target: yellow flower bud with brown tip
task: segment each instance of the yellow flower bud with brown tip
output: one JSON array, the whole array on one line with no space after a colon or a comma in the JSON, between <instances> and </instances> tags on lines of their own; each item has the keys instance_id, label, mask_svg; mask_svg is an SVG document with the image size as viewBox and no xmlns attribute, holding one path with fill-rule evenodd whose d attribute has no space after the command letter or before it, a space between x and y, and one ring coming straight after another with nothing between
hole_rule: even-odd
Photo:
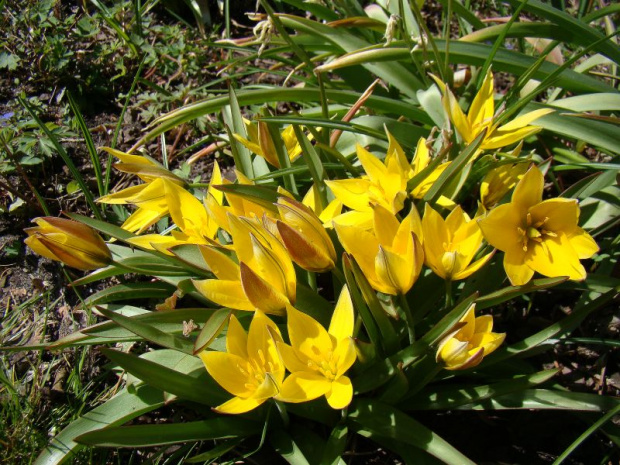
<instances>
[{"instance_id":1,"label":"yellow flower bud with brown tip","mask_svg":"<svg viewBox=\"0 0 620 465\"><path fill-rule=\"evenodd\" d=\"M112 260L111 254L106 244L96 231L86 225L72 220L52 217L41 217L33 220L38 226L25 229L29 237L25 239L25 243L36 253L50 259L62 262L71 267L83 270L91 270L101 268L109 264Z\"/></svg>"},{"instance_id":2,"label":"yellow flower bud with brown tip","mask_svg":"<svg viewBox=\"0 0 620 465\"><path fill-rule=\"evenodd\" d=\"M493 352L501 345L505 338L505 333L493 333L493 318L489 315L475 317L475 304L472 304L451 333L444 338L439 345L436 355L436 360L444 364L444 368L448 370L463 370L477 366L485 356Z\"/></svg>"},{"instance_id":3,"label":"yellow flower bud with brown tip","mask_svg":"<svg viewBox=\"0 0 620 465\"><path fill-rule=\"evenodd\" d=\"M291 258L300 266L308 271L319 272L328 271L335 266L336 254L333 244L321 221L309 207L295 200L285 197L280 197L276 205L280 214L281 220L277 220L276 224L279 235Z\"/></svg>"}]
</instances>

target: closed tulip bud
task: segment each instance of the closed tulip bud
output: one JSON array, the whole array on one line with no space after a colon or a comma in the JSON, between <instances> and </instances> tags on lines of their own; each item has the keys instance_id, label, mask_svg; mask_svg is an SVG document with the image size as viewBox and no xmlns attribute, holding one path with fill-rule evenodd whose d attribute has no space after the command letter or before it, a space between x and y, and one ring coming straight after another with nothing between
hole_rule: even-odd
<instances>
[{"instance_id":1,"label":"closed tulip bud","mask_svg":"<svg viewBox=\"0 0 620 465\"><path fill-rule=\"evenodd\" d=\"M300 266L308 271L323 272L331 269L335 266L336 254L332 241L325 230L320 220L311 209L295 200L285 197L280 197L276 205L279 211L281 219L276 222L279 235L291 258Z\"/></svg>"},{"instance_id":2,"label":"closed tulip bud","mask_svg":"<svg viewBox=\"0 0 620 465\"><path fill-rule=\"evenodd\" d=\"M501 345L505 338L505 333L493 333L493 318L489 315L475 317L475 304L472 304L458 324L456 329L443 339L437 350L436 360L444 364L446 370L461 370L474 367L480 363L485 355L492 353Z\"/></svg>"},{"instance_id":3,"label":"closed tulip bud","mask_svg":"<svg viewBox=\"0 0 620 465\"><path fill-rule=\"evenodd\" d=\"M24 242L35 252L47 258L62 262L69 266L82 270L89 270L101 268L107 265L112 261L111 254L107 246L99 234L89 227L81 223L67 219L51 217L43 217L34 219L37 226L25 230L29 236Z\"/></svg>"}]
</instances>

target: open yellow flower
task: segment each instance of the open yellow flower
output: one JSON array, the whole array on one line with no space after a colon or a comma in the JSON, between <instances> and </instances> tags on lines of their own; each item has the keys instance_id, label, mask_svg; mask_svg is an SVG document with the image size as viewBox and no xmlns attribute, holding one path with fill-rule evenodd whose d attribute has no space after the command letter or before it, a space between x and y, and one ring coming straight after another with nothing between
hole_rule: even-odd
<instances>
[{"instance_id":1,"label":"open yellow flower","mask_svg":"<svg viewBox=\"0 0 620 465\"><path fill-rule=\"evenodd\" d=\"M318 198L318 194L314 183L302 199L302 203L311 209L318 217L325 227L333 227L332 222L333 218L341 214L343 205L341 201L337 199L332 200L325 208L322 208Z\"/></svg>"},{"instance_id":2,"label":"open yellow flower","mask_svg":"<svg viewBox=\"0 0 620 465\"><path fill-rule=\"evenodd\" d=\"M505 338L505 333L493 333L493 318L489 315L475 317L475 304L472 304L460 321L461 326L443 339L437 350L436 356L437 362L442 362L447 370L463 370L477 366L485 356L493 352L501 345Z\"/></svg>"},{"instance_id":3,"label":"open yellow flower","mask_svg":"<svg viewBox=\"0 0 620 465\"><path fill-rule=\"evenodd\" d=\"M254 123L245 119L246 130L248 135L248 140L237 134L232 135L247 148L254 153L262 157L269 163L277 168L281 167L278 159L273 140L269 132L268 124L261 121ZM296 137L293 126L289 125L280 133L285 146L289 159L293 162L302 152L301 147Z\"/></svg>"},{"instance_id":4,"label":"open yellow flower","mask_svg":"<svg viewBox=\"0 0 620 465\"><path fill-rule=\"evenodd\" d=\"M355 362L357 355L352 337L354 328L354 314L352 301L346 285L340 295L327 331L311 317L291 307L287 307L287 321L290 346L282 342L276 343L286 367L291 373L284 382L281 389L282 401L296 403L309 401L324 395L332 409L342 409L349 405L353 395L353 388L350 378L344 374Z\"/></svg>"},{"instance_id":5,"label":"open yellow flower","mask_svg":"<svg viewBox=\"0 0 620 465\"><path fill-rule=\"evenodd\" d=\"M332 242L319 219L310 208L295 200L287 197L279 197L276 205L280 214L281 220L276 220L276 224L279 235L290 256L298 265L307 270L317 272L327 271L335 266L336 258L336 253Z\"/></svg>"},{"instance_id":6,"label":"open yellow flower","mask_svg":"<svg viewBox=\"0 0 620 465\"><path fill-rule=\"evenodd\" d=\"M205 244L215 237L219 226L215 220L208 214L204 204L183 187L164 178L154 182L159 182L163 185L164 200L172 220L181 231L172 230L171 235L148 234L133 238L128 242L146 249L156 249L164 253L170 253L167 249L174 246L187 243L194 244ZM212 187L221 183L221 174L218 164L215 163L208 192L215 202L222 202L223 194Z\"/></svg>"},{"instance_id":7,"label":"open yellow flower","mask_svg":"<svg viewBox=\"0 0 620 465\"><path fill-rule=\"evenodd\" d=\"M451 122L464 141L469 145L486 128L487 133L480 147L481 150L490 150L507 146L524 139L540 131L540 127L533 126L529 124L541 117L554 111L550 109L540 109L524 114L501 126L494 122L495 111L493 75L489 69L486 75L481 88L476 95L471 105L467 115L462 111L456 98L443 82L436 78L435 79L443 95L442 102Z\"/></svg>"},{"instance_id":8,"label":"open yellow flower","mask_svg":"<svg viewBox=\"0 0 620 465\"><path fill-rule=\"evenodd\" d=\"M487 241L494 247L505 252L503 264L508 277L513 285L521 285L527 283L536 272L549 277L567 276L573 280L584 280L587 272L579 260L589 258L598 251L598 246L591 236L577 225L580 212L577 200L565 198L542 199L544 184L543 173L534 165L518 183L513 193L511 202L497 207L478 222Z\"/></svg>"},{"instance_id":9,"label":"open yellow flower","mask_svg":"<svg viewBox=\"0 0 620 465\"><path fill-rule=\"evenodd\" d=\"M406 188L412 166L403 161L404 153L401 158L395 154L382 161L358 144L356 149L358 157L367 175L357 178L329 181L325 181L336 198L353 211L345 213L333 219L335 223L360 226L367 229L372 225L372 205L379 205L394 214L398 213L403 208L407 193Z\"/></svg>"},{"instance_id":10,"label":"open yellow flower","mask_svg":"<svg viewBox=\"0 0 620 465\"><path fill-rule=\"evenodd\" d=\"M271 398L279 396L285 373L285 368L277 349L276 344L282 341L279 329L263 312L256 311L254 315L247 334L234 315L230 318L226 340L226 352L212 351L203 351L199 355L212 378L221 386L236 397L213 409L221 413L240 414L252 410Z\"/></svg>"},{"instance_id":11,"label":"open yellow flower","mask_svg":"<svg viewBox=\"0 0 620 465\"><path fill-rule=\"evenodd\" d=\"M467 278L490 260L493 251L473 263L471 263L482 243L483 237L476 221L470 219L459 205L451 212L445 220L433 208L426 204L422 223L424 252L426 264L439 276L446 280L454 281Z\"/></svg>"},{"instance_id":12,"label":"open yellow flower","mask_svg":"<svg viewBox=\"0 0 620 465\"><path fill-rule=\"evenodd\" d=\"M133 204L138 206L137 210L130 215L121 226L124 230L140 234L168 214L168 205L165 200L164 189L162 180L165 179L179 186L185 186L186 182L149 157L125 153L108 147L104 147L101 149L118 158L122 162L112 165L119 171L136 175L146 183L127 188L115 193L100 197L97 201L101 203L114 204Z\"/></svg>"},{"instance_id":13,"label":"open yellow flower","mask_svg":"<svg viewBox=\"0 0 620 465\"><path fill-rule=\"evenodd\" d=\"M375 290L392 295L404 294L410 290L420 273L424 260L424 252L419 238L419 218L414 207L407 217L401 222L388 210L380 206L375 206L373 210L373 229L369 231L357 226L344 225L337 223L335 227L341 243L346 251L353 256L371 285Z\"/></svg>"},{"instance_id":14,"label":"open yellow flower","mask_svg":"<svg viewBox=\"0 0 620 465\"><path fill-rule=\"evenodd\" d=\"M62 262L71 267L83 270L89 270L101 268L109 264L112 260L110 251L105 243L98 233L88 226L72 220L53 217L41 217L33 220L38 226L25 229L28 235L24 242L35 252L47 258Z\"/></svg>"},{"instance_id":15,"label":"open yellow flower","mask_svg":"<svg viewBox=\"0 0 620 465\"><path fill-rule=\"evenodd\" d=\"M193 281L197 290L210 300L222 306L242 310L252 310L259 309L267 313L283 315L287 305L294 304L296 296L296 278L293 263L282 243L258 219L238 218L229 214L229 223L233 240L233 245L239 264L231 259L221 248L214 246L201 246L202 257L218 279L197 280Z\"/></svg>"}]
</instances>

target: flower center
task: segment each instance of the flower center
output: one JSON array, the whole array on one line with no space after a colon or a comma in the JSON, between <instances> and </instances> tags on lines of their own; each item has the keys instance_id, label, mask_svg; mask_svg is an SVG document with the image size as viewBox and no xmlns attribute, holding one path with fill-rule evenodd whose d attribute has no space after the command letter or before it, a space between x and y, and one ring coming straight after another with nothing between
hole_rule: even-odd
<instances>
[{"instance_id":1,"label":"flower center","mask_svg":"<svg viewBox=\"0 0 620 465\"><path fill-rule=\"evenodd\" d=\"M338 357L334 357L333 351L329 350L327 353L323 353L320 361L316 361L308 360L307 364L310 369L315 370L319 372L326 378L330 380L335 380L337 375L338 367Z\"/></svg>"},{"instance_id":2,"label":"flower center","mask_svg":"<svg viewBox=\"0 0 620 465\"><path fill-rule=\"evenodd\" d=\"M532 214L528 212L526 216L526 224L523 228L519 227L517 228L518 232L521 237L520 240L523 250L527 251L529 247L534 247L537 243L541 244L546 237L558 237L555 232L545 229L544 226L550 218L546 217L542 221L533 222L531 215Z\"/></svg>"}]
</instances>

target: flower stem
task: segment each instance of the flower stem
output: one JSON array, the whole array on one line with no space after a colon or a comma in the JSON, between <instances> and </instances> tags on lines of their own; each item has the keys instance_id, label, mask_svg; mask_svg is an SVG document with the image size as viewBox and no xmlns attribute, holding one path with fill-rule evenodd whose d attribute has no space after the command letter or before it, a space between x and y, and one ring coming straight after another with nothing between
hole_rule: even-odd
<instances>
[{"instance_id":1,"label":"flower stem","mask_svg":"<svg viewBox=\"0 0 620 465\"><path fill-rule=\"evenodd\" d=\"M453 306L452 289L452 281L446 278L445 283L445 305L446 309L448 309Z\"/></svg>"},{"instance_id":2,"label":"flower stem","mask_svg":"<svg viewBox=\"0 0 620 465\"><path fill-rule=\"evenodd\" d=\"M405 294L400 294L399 297L401 308L405 314L406 321L409 338L409 343L412 344L415 342L415 329L413 317L412 313L410 308Z\"/></svg>"},{"instance_id":3,"label":"flower stem","mask_svg":"<svg viewBox=\"0 0 620 465\"><path fill-rule=\"evenodd\" d=\"M317 285L316 276L315 272L307 271L307 276L308 284L311 289L316 292L317 290Z\"/></svg>"}]
</instances>

